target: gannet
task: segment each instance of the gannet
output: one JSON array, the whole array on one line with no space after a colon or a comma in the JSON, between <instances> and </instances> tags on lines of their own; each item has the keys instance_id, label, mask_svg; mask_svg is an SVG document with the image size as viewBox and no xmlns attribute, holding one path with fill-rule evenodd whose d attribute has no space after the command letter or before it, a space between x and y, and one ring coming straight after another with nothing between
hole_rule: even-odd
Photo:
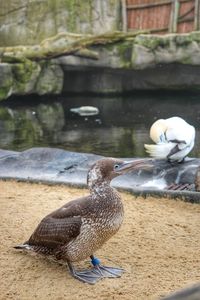
<instances>
[{"instance_id":1,"label":"gannet","mask_svg":"<svg viewBox=\"0 0 200 300\"><path fill-rule=\"evenodd\" d=\"M113 178L126 173L130 170L135 170L148 168L152 166L148 161L143 159L126 162L118 159L106 158L98 161L92 166L88 173L87 181L90 192L88 196L76 199L67 203L63 206L45 217L39 224L28 240L22 245L15 246L16 249L24 249L29 250L46 255L50 255L58 260L63 259L68 266L72 276L81 281L88 283L93 284L100 279L106 277L120 277L124 269L103 266L98 258L94 257L94 252L98 249L118 231L122 223L124 214L123 205L120 196L116 190L109 185ZM86 259L90 256L93 268L88 270L80 271L76 271L72 263Z\"/></svg>"},{"instance_id":2,"label":"gannet","mask_svg":"<svg viewBox=\"0 0 200 300\"><path fill-rule=\"evenodd\" d=\"M173 117L166 119L159 119L151 126L150 131L150 136L152 140L157 144L155 145L151 145L145 144L144 146L147 152L153 157L159 159L166 159L171 162L182 162L192 149L194 145L195 137L195 128L191 125L181 118L176 116L177 117Z\"/></svg>"}]
</instances>

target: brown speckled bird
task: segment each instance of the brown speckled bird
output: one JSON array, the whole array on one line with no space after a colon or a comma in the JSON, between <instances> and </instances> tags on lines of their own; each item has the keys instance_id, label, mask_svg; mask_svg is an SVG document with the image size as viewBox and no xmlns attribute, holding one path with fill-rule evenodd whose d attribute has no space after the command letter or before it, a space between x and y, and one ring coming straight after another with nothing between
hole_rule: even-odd
<instances>
[{"instance_id":1,"label":"brown speckled bird","mask_svg":"<svg viewBox=\"0 0 200 300\"><path fill-rule=\"evenodd\" d=\"M90 191L90 195L69 202L57 210L46 216L39 224L27 242L14 248L30 250L46 255L53 255L57 260L61 259L66 262L73 277L88 283L93 284L100 279L106 277L120 277L123 271L119 268L107 267L103 266L98 259L92 255L98 249L119 230L123 220L123 207L120 196L115 189L110 186L111 180L117 176L122 175L130 170L149 168L151 165L145 160L138 160L126 162L118 159L106 158L98 161L89 169L87 180ZM89 256L93 265L92 269L81 271L76 271L73 266L72 262L80 261L85 259Z\"/></svg>"}]
</instances>

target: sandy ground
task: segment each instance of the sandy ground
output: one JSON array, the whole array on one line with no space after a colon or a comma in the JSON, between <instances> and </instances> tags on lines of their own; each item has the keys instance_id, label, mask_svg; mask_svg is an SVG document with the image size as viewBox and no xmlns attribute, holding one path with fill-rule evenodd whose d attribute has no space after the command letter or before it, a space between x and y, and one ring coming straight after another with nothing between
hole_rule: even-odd
<instances>
[{"instance_id":1,"label":"sandy ground","mask_svg":"<svg viewBox=\"0 0 200 300\"><path fill-rule=\"evenodd\" d=\"M92 286L80 282L71 277L65 266L57 264L42 257L23 253L12 248L12 246L24 242L30 235L42 217L71 199L88 194L87 190L70 188L63 186L51 186L36 184L9 182L0 181L0 207L1 233L0 253L1 257L0 274L0 299L30 300L35 299L45 300L80 299L102 299L106 300L119 299L156 299L172 291L200 281L200 205L167 199L158 199L150 198L144 199L140 197L136 198L132 195L123 193L122 196L125 209L125 220L119 232L102 247L96 254L104 264L123 267L126 271L120 279L105 279ZM82 262L78 267L88 267L88 262Z\"/></svg>"}]
</instances>

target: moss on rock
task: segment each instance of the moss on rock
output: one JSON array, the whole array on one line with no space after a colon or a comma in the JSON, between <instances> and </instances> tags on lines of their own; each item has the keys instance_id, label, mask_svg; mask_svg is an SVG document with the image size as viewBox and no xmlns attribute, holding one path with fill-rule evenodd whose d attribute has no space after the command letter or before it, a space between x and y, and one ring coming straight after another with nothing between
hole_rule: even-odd
<instances>
[{"instance_id":1,"label":"moss on rock","mask_svg":"<svg viewBox=\"0 0 200 300\"><path fill-rule=\"evenodd\" d=\"M64 74L61 67L58 65L49 61L41 63L41 71L36 83L35 88L35 92L39 94L39 95L48 94L52 93L55 94L61 93L63 85Z\"/></svg>"},{"instance_id":2,"label":"moss on rock","mask_svg":"<svg viewBox=\"0 0 200 300\"><path fill-rule=\"evenodd\" d=\"M28 44L31 45L40 43L44 39L52 36L60 32L68 31L78 33L91 33L95 34L113 30L120 30L120 26L121 26L119 18L120 14L120 0L55 0L30 1L26 0L8 0L5 6L4 1L0 1L0 9L1 13L0 20L0 46L8 46Z\"/></svg>"},{"instance_id":3,"label":"moss on rock","mask_svg":"<svg viewBox=\"0 0 200 300\"><path fill-rule=\"evenodd\" d=\"M3 100L9 97L10 93L10 88L12 87L0 87L0 100Z\"/></svg>"},{"instance_id":4,"label":"moss on rock","mask_svg":"<svg viewBox=\"0 0 200 300\"><path fill-rule=\"evenodd\" d=\"M131 41L126 41L122 43L119 43L118 48L118 54L120 58L120 64L122 68L127 68L127 69L131 68L132 64L131 57L132 59L132 54L133 42Z\"/></svg>"},{"instance_id":5,"label":"moss on rock","mask_svg":"<svg viewBox=\"0 0 200 300\"><path fill-rule=\"evenodd\" d=\"M9 97L9 96L12 92L13 81L11 67L10 65L6 63L2 63L1 65L0 63L0 100L3 100Z\"/></svg>"},{"instance_id":6,"label":"moss on rock","mask_svg":"<svg viewBox=\"0 0 200 300\"><path fill-rule=\"evenodd\" d=\"M63 79L64 75L61 67L50 61L40 62L33 62L25 59L23 63L9 64L5 63L0 65L0 100L6 99L12 94L18 94L23 95L33 93L43 94L50 93L61 93L63 84Z\"/></svg>"},{"instance_id":7,"label":"moss on rock","mask_svg":"<svg viewBox=\"0 0 200 300\"><path fill-rule=\"evenodd\" d=\"M13 86L13 91L17 94L24 94L34 92L34 88L36 80L40 73L41 69L39 63L33 62L29 60L25 60L24 63L14 64L10 65L12 66Z\"/></svg>"}]
</instances>

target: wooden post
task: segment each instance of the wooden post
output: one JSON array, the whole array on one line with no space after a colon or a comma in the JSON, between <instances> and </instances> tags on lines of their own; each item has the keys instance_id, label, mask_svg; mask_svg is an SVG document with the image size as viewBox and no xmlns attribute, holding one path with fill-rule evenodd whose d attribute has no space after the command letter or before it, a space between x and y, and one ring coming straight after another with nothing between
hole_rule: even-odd
<instances>
[{"instance_id":1,"label":"wooden post","mask_svg":"<svg viewBox=\"0 0 200 300\"><path fill-rule=\"evenodd\" d=\"M195 0L195 4L194 17L194 30L200 30L200 5L199 0Z\"/></svg>"},{"instance_id":2,"label":"wooden post","mask_svg":"<svg viewBox=\"0 0 200 300\"><path fill-rule=\"evenodd\" d=\"M176 33L177 31L178 18L179 14L179 9L180 5L179 0L173 0L171 8L171 12L170 21L169 28L169 32Z\"/></svg>"},{"instance_id":3,"label":"wooden post","mask_svg":"<svg viewBox=\"0 0 200 300\"><path fill-rule=\"evenodd\" d=\"M121 0L122 16L122 30L123 32L127 32L127 13L126 0Z\"/></svg>"}]
</instances>

